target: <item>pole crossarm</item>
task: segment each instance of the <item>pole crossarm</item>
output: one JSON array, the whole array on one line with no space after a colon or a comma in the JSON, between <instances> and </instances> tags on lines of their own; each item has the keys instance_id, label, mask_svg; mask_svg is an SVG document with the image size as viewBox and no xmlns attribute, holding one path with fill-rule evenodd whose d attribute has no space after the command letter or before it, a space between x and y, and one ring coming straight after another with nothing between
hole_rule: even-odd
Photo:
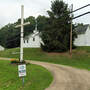
<instances>
[{"instance_id":1,"label":"pole crossarm","mask_svg":"<svg viewBox=\"0 0 90 90\"><path fill-rule=\"evenodd\" d=\"M90 12L87 12L85 13L72 18L73 19L75 19L85 15L90 13Z\"/></svg>"},{"instance_id":2,"label":"pole crossarm","mask_svg":"<svg viewBox=\"0 0 90 90\"><path fill-rule=\"evenodd\" d=\"M86 5L82 7L70 12L71 13L75 12L86 7L90 6L90 4L89 4L87 5Z\"/></svg>"},{"instance_id":3,"label":"pole crossarm","mask_svg":"<svg viewBox=\"0 0 90 90\"><path fill-rule=\"evenodd\" d=\"M15 28L18 28L22 26L22 25L25 26L30 24L30 22L25 23L20 25L15 26Z\"/></svg>"}]
</instances>

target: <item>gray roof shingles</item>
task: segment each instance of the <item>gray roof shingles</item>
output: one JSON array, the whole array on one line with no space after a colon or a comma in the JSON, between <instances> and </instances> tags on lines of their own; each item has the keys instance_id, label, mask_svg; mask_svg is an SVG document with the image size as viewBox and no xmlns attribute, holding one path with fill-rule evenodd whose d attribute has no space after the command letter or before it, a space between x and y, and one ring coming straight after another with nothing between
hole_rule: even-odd
<instances>
[{"instance_id":1,"label":"gray roof shingles","mask_svg":"<svg viewBox=\"0 0 90 90\"><path fill-rule=\"evenodd\" d=\"M75 29L77 34L85 34L86 31L89 25L88 23L87 25L79 26Z\"/></svg>"}]
</instances>

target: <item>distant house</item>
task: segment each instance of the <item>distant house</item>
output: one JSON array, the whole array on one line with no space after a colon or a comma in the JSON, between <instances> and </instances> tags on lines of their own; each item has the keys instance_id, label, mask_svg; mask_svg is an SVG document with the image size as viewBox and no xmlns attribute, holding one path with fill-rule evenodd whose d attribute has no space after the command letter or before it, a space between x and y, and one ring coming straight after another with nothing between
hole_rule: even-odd
<instances>
[{"instance_id":1,"label":"distant house","mask_svg":"<svg viewBox=\"0 0 90 90\"><path fill-rule=\"evenodd\" d=\"M26 48L40 48L40 47L42 40L41 40L39 31L37 29L37 25L36 23L35 29L32 34L29 35L24 38L23 47Z\"/></svg>"},{"instance_id":2,"label":"distant house","mask_svg":"<svg viewBox=\"0 0 90 90\"><path fill-rule=\"evenodd\" d=\"M77 46L90 46L90 25L88 24L86 25L80 26L76 28L76 32L78 37L75 39L74 44Z\"/></svg>"},{"instance_id":3,"label":"distant house","mask_svg":"<svg viewBox=\"0 0 90 90\"><path fill-rule=\"evenodd\" d=\"M0 51L4 51L6 49L4 47L0 45Z\"/></svg>"}]
</instances>

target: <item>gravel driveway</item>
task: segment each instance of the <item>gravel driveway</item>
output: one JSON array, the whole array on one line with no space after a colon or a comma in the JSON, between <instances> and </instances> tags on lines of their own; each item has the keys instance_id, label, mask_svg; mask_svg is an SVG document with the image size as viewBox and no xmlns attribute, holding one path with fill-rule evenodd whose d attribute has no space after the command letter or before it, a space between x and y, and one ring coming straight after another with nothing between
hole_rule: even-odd
<instances>
[{"instance_id":1,"label":"gravel driveway","mask_svg":"<svg viewBox=\"0 0 90 90\"><path fill-rule=\"evenodd\" d=\"M48 90L90 90L90 71L84 70L82 70L74 68L67 66L61 65L53 64L42 62L32 61L28 61L31 62L33 64L37 64L42 66L48 69L52 74L54 78L53 82L52 83L49 88L45 89Z\"/></svg>"}]
</instances>

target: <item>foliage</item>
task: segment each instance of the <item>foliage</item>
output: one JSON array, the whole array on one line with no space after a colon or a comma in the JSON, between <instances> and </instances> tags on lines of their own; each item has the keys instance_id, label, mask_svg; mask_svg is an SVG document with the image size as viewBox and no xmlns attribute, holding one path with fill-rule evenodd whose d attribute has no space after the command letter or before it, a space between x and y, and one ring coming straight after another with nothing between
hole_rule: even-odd
<instances>
[{"instance_id":1,"label":"foliage","mask_svg":"<svg viewBox=\"0 0 90 90\"><path fill-rule=\"evenodd\" d=\"M35 21L35 17L31 16L30 16L24 20L26 21L24 22L30 22L30 25L26 25L24 28L24 36L28 35L33 32L34 29L35 31L35 23L36 25Z\"/></svg>"},{"instance_id":2,"label":"foliage","mask_svg":"<svg viewBox=\"0 0 90 90\"><path fill-rule=\"evenodd\" d=\"M0 34L0 44L7 48L8 47L9 48L18 47L20 43L20 30L16 29L14 24L9 24L7 25L2 28L1 27Z\"/></svg>"},{"instance_id":3,"label":"foliage","mask_svg":"<svg viewBox=\"0 0 90 90\"><path fill-rule=\"evenodd\" d=\"M47 24L47 17L39 15L36 20L37 20L38 28L39 32L40 32L44 31L45 27Z\"/></svg>"},{"instance_id":4,"label":"foliage","mask_svg":"<svg viewBox=\"0 0 90 90\"><path fill-rule=\"evenodd\" d=\"M51 11L47 11L49 16L47 20L47 24L48 23L45 28L46 29L42 32L41 36L42 40L44 43L45 44L41 44L41 46L44 51L53 52L60 52L67 51L69 49L70 41L70 20L71 22L70 12L67 6L68 6L68 5L64 3L65 2L58 0L56 0L52 2L51 7ZM74 31L73 32L73 42L74 40L74 39L76 35ZM74 29L74 24L73 27ZM73 43L72 44L74 47Z\"/></svg>"},{"instance_id":5,"label":"foliage","mask_svg":"<svg viewBox=\"0 0 90 90\"><path fill-rule=\"evenodd\" d=\"M20 28L15 28L15 26L20 24L21 22L21 21L19 18L18 21L13 24L8 24L1 28L0 31L0 45L4 46L6 48L13 48L21 46L20 45ZM35 27L35 17L31 16L27 18L23 21L26 22L30 22L30 25L25 26L24 29L24 36L28 35L28 34L32 33Z\"/></svg>"},{"instance_id":6,"label":"foliage","mask_svg":"<svg viewBox=\"0 0 90 90\"><path fill-rule=\"evenodd\" d=\"M21 46L20 45L20 26L19 28L15 28L16 25L20 25L21 23L21 19L18 19L17 22L14 23L10 23L6 25L0 29L0 45L4 46L6 48L13 48ZM30 22L30 25L28 25L24 26L24 37L28 35L33 32L34 29L35 31L35 26L36 24L35 19L36 21L37 19L38 27L39 32L43 31L45 27L45 26L47 23L47 18L44 16L39 15L36 19L34 18L36 17L30 16L25 19L24 18L24 22Z\"/></svg>"}]
</instances>

